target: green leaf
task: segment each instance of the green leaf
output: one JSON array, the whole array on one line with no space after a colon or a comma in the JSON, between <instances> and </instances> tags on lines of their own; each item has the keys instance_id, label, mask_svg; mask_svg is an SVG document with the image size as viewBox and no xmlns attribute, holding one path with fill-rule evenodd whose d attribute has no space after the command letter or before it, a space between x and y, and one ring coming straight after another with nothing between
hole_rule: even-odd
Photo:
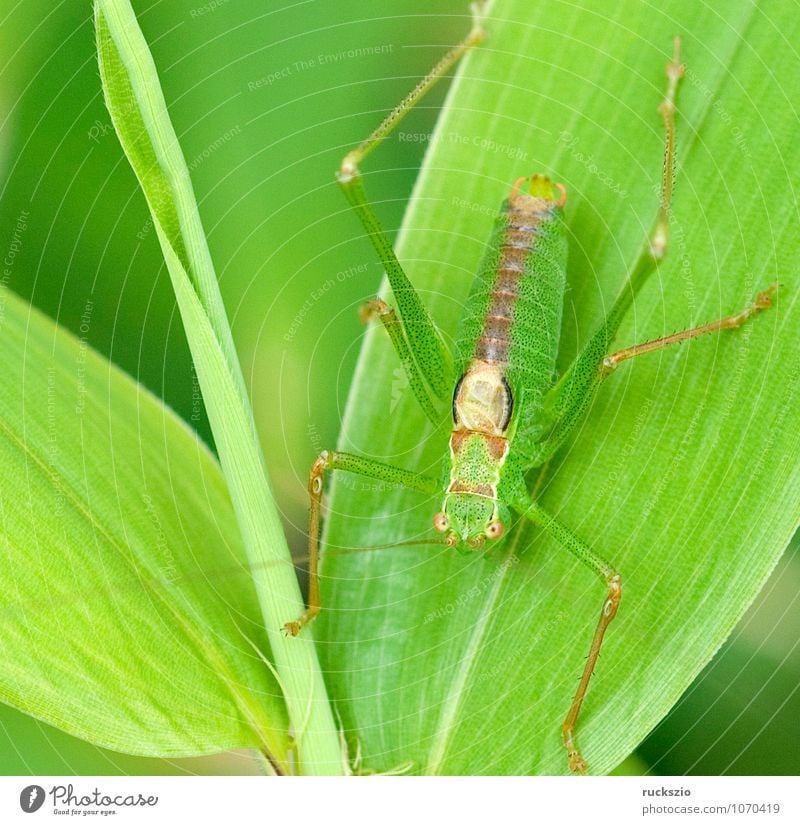
<instances>
[{"instance_id":1,"label":"green leaf","mask_svg":"<svg viewBox=\"0 0 800 825\"><path fill-rule=\"evenodd\" d=\"M773 280L784 282L776 307L737 332L713 336L627 363L604 387L575 435L538 480L540 501L619 569L623 583L622 606L609 632L579 723L578 741L593 773L605 773L621 762L664 715L721 644L774 567L800 518L800 468L796 459L800 349L796 270L799 247L794 183L800 176L795 143L800 62L792 48L800 25L792 3L730 6L724 11L678 1L666 12L629 0L600 17L590 5L497 0L489 9L489 41L469 56L449 93L397 244L399 256L447 337L452 337L495 212L517 176L544 171L567 186L570 258L560 367L585 343L620 289L655 217L663 141L658 107L673 34L681 34L688 73L679 97L678 168L670 256L639 296L617 339L621 347L740 310ZM321 630L330 685L351 743L359 742L366 767L385 771L410 759L417 773L567 773L559 729L575 690L604 597L604 587L563 549L534 529L510 537L517 564L456 554L441 547L387 549L333 558L337 547L358 547L434 536L430 521L441 501L338 474L330 497ZM380 329L370 331L349 403L339 447L431 474L441 471L447 433L432 433L409 391L398 393L395 359Z\"/></svg>"},{"instance_id":2,"label":"green leaf","mask_svg":"<svg viewBox=\"0 0 800 825\"><path fill-rule=\"evenodd\" d=\"M269 651L256 596L225 483L216 460L198 438L173 412L98 354L5 289L0 292L0 335L3 347L3 369L0 373L0 579L3 591L0 630L0 699L72 734L116 750L152 756L196 755L242 746L268 750L279 763L286 763L289 744L287 713L279 685L261 658ZM90 325L95 306L88 302L84 322Z\"/></svg>"},{"instance_id":3,"label":"green leaf","mask_svg":"<svg viewBox=\"0 0 800 825\"><path fill-rule=\"evenodd\" d=\"M254 579L269 643L283 689L296 744L296 768L303 773L339 773L342 768L340 745L310 632L301 639L287 639L282 632L283 624L299 616L303 604L268 479L245 386L197 208L188 171L167 111L156 69L130 4L121 0L97 0L95 7L97 44L104 95L114 126L146 197L176 295L217 448Z\"/></svg>"}]
</instances>

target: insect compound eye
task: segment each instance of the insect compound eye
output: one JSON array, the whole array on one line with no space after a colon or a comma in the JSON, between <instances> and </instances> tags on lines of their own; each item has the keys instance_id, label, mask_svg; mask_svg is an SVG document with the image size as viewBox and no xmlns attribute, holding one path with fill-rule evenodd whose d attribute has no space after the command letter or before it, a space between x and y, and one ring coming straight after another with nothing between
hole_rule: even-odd
<instances>
[{"instance_id":1,"label":"insect compound eye","mask_svg":"<svg viewBox=\"0 0 800 825\"><path fill-rule=\"evenodd\" d=\"M449 526L449 521L447 517L444 512L439 512L434 516L433 521L433 525L436 530L440 532L446 532Z\"/></svg>"},{"instance_id":2,"label":"insect compound eye","mask_svg":"<svg viewBox=\"0 0 800 825\"><path fill-rule=\"evenodd\" d=\"M492 540L498 539L504 534L505 528L502 522L498 521L494 521L488 525L485 532L487 537Z\"/></svg>"}]
</instances>

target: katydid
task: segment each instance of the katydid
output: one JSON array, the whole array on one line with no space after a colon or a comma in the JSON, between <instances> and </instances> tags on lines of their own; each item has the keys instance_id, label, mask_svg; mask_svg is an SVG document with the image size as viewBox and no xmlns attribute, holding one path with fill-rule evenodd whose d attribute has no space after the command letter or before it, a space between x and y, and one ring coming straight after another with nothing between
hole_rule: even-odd
<instances>
[{"instance_id":1,"label":"katydid","mask_svg":"<svg viewBox=\"0 0 800 825\"><path fill-rule=\"evenodd\" d=\"M540 174L517 179L496 219L487 252L465 306L454 360L401 266L368 201L360 177L359 164L384 139L411 108L466 52L484 39L480 5L474 5L474 25L468 36L447 54L361 145L344 157L337 179L362 223L386 269L396 308L377 298L365 304L362 318L382 321L423 411L437 425L443 404L452 404L453 425L442 479L335 450L322 452L310 471L309 606L299 618L284 627L294 637L320 613L318 569L321 500L325 472L341 470L443 497L441 509L432 519L441 544L467 552L495 552L514 523L512 515L540 526L600 577L607 591L577 691L561 728L570 770L585 774L588 767L575 742L575 727L607 628L617 614L622 594L619 572L533 499L525 483L526 473L548 461L568 437L600 386L621 361L704 334L739 326L756 313L771 306L774 286L760 293L746 309L717 321L609 354L610 346L638 289L667 253L675 148L675 100L684 69L680 61L680 41L676 36L672 58L666 67L666 92L659 109L666 130L661 196L653 228L606 319L558 381L553 380L559 343L566 276L565 188Z\"/></svg>"}]
</instances>

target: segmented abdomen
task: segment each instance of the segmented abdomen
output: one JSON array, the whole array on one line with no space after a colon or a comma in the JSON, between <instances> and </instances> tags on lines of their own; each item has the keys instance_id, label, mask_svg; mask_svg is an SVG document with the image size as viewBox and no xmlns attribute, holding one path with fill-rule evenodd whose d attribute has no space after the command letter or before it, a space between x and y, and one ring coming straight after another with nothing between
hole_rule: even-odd
<instances>
[{"instance_id":1,"label":"segmented abdomen","mask_svg":"<svg viewBox=\"0 0 800 825\"><path fill-rule=\"evenodd\" d=\"M474 356L491 364L507 365L516 305L521 295L521 282L525 275L526 262L535 243L539 221L531 216L509 209L502 239L494 280L490 288L488 304L485 312L483 329L476 342Z\"/></svg>"},{"instance_id":2,"label":"segmented abdomen","mask_svg":"<svg viewBox=\"0 0 800 825\"><path fill-rule=\"evenodd\" d=\"M517 195L508 200L496 223L490 246L467 303L458 342L458 370L462 372L474 358L500 367L509 380L517 404L524 392L526 406L535 405L552 381L560 331L565 278L566 244L561 210L552 200L526 195Z\"/></svg>"}]
</instances>

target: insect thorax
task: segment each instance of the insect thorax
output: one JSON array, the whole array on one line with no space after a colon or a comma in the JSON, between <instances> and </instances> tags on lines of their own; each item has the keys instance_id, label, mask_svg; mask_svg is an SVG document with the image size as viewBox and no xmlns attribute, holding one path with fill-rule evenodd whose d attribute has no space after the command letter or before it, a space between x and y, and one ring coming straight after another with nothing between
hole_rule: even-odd
<instances>
[{"instance_id":1,"label":"insect thorax","mask_svg":"<svg viewBox=\"0 0 800 825\"><path fill-rule=\"evenodd\" d=\"M512 395L501 368L476 359L471 364L457 385L453 403L454 425L450 443L451 455L451 472L448 493L469 493L495 499L500 478L500 470L508 452L509 445L505 436L513 409Z\"/></svg>"}]
</instances>

